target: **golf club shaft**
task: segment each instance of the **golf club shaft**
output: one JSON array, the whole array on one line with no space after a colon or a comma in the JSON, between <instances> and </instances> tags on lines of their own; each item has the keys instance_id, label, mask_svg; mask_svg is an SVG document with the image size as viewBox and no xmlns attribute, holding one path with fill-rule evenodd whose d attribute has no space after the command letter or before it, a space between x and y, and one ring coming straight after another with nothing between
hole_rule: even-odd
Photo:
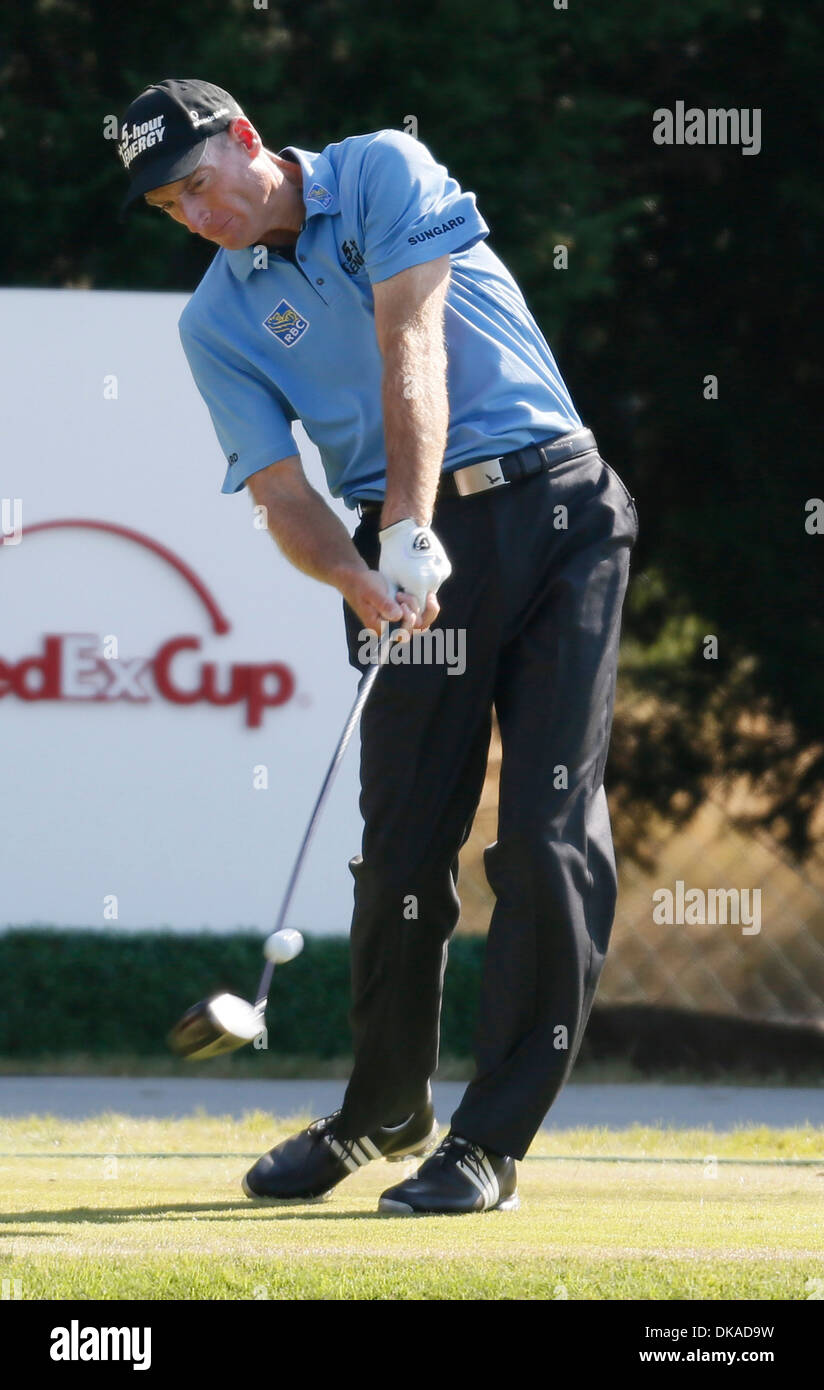
<instances>
[{"instance_id":1,"label":"golf club shaft","mask_svg":"<svg viewBox=\"0 0 824 1390\"><path fill-rule=\"evenodd\" d=\"M400 624L391 624L382 637L377 659L361 678L353 705L327 771L290 876L274 929L275 933L283 928L301 869L324 805L347 746L355 729L381 666L385 663L388 650L395 632L399 629ZM254 1009L261 1014L265 1008L275 965L274 961L267 961L259 982Z\"/></svg>"}]
</instances>

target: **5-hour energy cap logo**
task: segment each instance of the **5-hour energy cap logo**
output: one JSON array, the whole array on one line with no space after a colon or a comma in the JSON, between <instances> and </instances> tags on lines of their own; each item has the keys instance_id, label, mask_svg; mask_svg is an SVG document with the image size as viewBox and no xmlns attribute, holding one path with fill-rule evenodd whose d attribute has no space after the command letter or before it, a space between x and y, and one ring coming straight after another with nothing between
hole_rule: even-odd
<instances>
[{"instance_id":1,"label":"5-hour energy cap logo","mask_svg":"<svg viewBox=\"0 0 824 1390\"><path fill-rule=\"evenodd\" d=\"M119 154L124 166L128 169L134 158L155 145L162 143L165 135L165 117L161 114L141 123L135 123L131 126L124 124L121 133L119 147Z\"/></svg>"},{"instance_id":2,"label":"5-hour energy cap logo","mask_svg":"<svg viewBox=\"0 0 824 1390\"><path fill-rule=\"evenodd\" d=\"M309 325L309 320L301 316L295 308L283 298L263 322L263 326L270 332L286 347L292 347L303 335Z\"/></svg>"}]
</instances>

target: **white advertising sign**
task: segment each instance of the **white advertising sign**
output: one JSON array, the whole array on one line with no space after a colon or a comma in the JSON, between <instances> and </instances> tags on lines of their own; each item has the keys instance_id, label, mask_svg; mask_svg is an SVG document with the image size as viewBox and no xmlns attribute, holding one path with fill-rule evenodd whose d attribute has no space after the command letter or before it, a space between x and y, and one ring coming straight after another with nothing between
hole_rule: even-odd
<instances>
[{"instance_id":1,"label":"white advertising sign","mask_svg":"<svg viewBox=\"0 0 824 1390\"><path fill-rule=\"evenodd\" d=\"M186 296L173 294L0 290L4 430L0 464L0 729L3 768L0 925L270 929L308 818L355 693L357 676L347 662L341 596L293 569L254 518L250 494L221 495L224 459L181 350L175 326ZM310 852L288 924L315 933L348 931L353 895L347 860L360 849L356 738L347 754ZM318 455L298 426L296 438L310 480L327 496ZM333 503L351 531L357 516Z\"/></svg>"}]
</instances>

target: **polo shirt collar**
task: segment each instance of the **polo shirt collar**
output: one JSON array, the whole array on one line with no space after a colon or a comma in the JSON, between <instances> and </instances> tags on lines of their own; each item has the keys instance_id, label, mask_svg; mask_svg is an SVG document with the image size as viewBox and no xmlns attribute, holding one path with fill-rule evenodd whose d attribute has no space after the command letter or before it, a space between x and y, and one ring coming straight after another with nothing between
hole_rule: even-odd
<instances>
[{"instance_id":1,"label":"polo shirt collar","mask_svg":"<svg viewBox=\"0 0 824 1390\"><path fill-rule=\"evenodd\" d=\"M303 150L293 146L288 146L277 152L281 156L299 164L303 177L302 192L307 221L320 213L333 214L339 210L337 182L331 165L324 155ZM253 270L254 246L226 252L230 267L238 280L245 281Z\"/></svg>"}]
</instances>

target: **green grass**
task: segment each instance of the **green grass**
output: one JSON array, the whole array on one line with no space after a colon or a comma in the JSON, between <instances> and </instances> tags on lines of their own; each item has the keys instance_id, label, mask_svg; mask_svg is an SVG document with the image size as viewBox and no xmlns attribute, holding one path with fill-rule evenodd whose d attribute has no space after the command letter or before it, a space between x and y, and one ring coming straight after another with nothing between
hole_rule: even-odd
<instances>
[{"instance_id":1,"label":"green grass","mask_svg":"<svg viewBox=\"0 0 824 1390\"><path fill-rule=\"evenodd\" d=\"M258 1154L305 1122L307 1116L279 1122L258 1111L239 1120L201 1116L179 1121L140 1120L114 1115L77 1123L39 1116L0 1122L0 1278L19 1279L23 1298L484 1300L533 1299L805 1299L824 1266L820 1205L824 1187L824 1131L810 1127L781 1131L755 1126L725 1134L643 1128L542 1133L520 1168L521 1211L464 1217L388 1218L374 1212L379 1193L413 1168L405 1164L373 1164L345 1181L325 1202L290 1206L249 1203L240 1192L238 1179Z\"/></svg>"}]
</instances>

